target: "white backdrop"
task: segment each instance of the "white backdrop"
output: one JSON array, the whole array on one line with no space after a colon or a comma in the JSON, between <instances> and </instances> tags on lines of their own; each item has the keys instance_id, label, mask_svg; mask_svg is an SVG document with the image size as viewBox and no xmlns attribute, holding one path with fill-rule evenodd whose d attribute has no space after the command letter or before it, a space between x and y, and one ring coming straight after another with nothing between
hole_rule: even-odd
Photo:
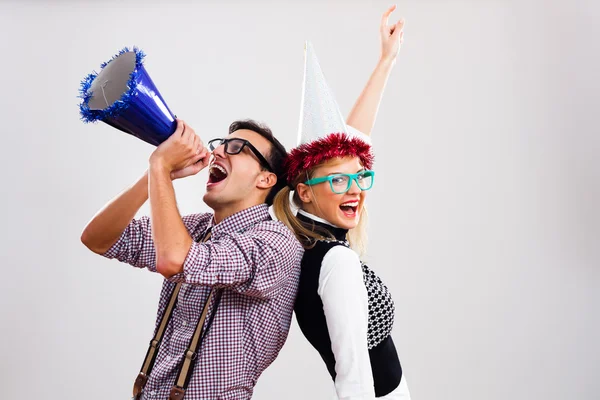
<instances>
[{"instance_id":1,"label":"white backdrop","mask_svg":"<svg viewBox=\"0 0 600 400\"><path fill-rule=\"evenodd\" d=\"M368 263L380 273L392 291L398 308L394 336L414 399L597 399L599 390L600 218L599 105L599 4L593 1L407 1L400 2L394 18L406 17L405 43L390 79L375 130L377 183L370 194L371 225ZM300 102L304 39L311 39L343 113L348 113L378 58L378 21L388 1L212 2L18 2L0 1L0 84L2 196L1 280L0 391L2 398L73 399L127 399L152 333L161 277L92 255L78 240L82 229L95 211L144 172L152 147L103 124L85 125L79 121L77 91L80 80L124 45L139 45L148 55L145 65L173 111L192 125L204 140L225 134L231 120L251 117L268 123L289 149L295 142ZM332 384L316 352L306 343L295 323L280 357L262 376L255 390L255 399L322 399ZM182 214L208 210L201 200L207 172L175 184Z\"/></svg>"}]
</instances>

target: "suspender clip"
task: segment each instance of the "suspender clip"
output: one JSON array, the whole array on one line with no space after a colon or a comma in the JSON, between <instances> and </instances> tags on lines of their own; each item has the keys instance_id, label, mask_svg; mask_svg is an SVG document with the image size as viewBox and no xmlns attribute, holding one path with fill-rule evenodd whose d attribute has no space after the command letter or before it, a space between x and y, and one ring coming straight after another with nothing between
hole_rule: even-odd
<instances>
[{"instance_id":1,"label":"suspender clip","mask_svg":"<svg viewBox=\"0 0 600 400\"><path fill-rule=\"evenodd\" d=\"M148 379L148 376L142 372L140 372L137 377L134 384L133 393L133 399L140 399L142 391L146 384Z\"/></svg>"},{"instance_id":2,"label":"suspender clip","mask_svg":"<svg viewBox=\"0 0 600 400\"><path fill-rule=\"evenodd\" d=\"M197 355L197 353L195 352L193 352L189 349L187 349L185 353L185 357L190 360L192 361L196 359Z\"/></svg>"}]
</instances>

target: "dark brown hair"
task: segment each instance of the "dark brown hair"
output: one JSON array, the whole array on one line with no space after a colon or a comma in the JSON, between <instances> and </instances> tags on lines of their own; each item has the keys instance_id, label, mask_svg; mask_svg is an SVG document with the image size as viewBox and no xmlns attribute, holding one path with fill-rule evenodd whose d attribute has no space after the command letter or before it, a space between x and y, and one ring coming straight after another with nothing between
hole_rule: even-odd
<instances>
[{"instance_id":1,"label":"dark brown hair","mask_svg":"<svg viewBox=\"0 0 600 400\"><path fill-rule=\"evenodd\" d=\"M267 196L265 201L269 206L273 204L273 201L276 195L286 184L284 165L287 153L285 147L277 140L268 126L251 119L244 120L238 120L231 123L229 127L229 134L231 134L238 130L250 130L257 133L269 141L271 145L271 147L268 154L264 154L265 159L266 159L277 177L277 182L271 189ZM262 170L266 170L264 166Z\"/></svg>"}]
</instances>

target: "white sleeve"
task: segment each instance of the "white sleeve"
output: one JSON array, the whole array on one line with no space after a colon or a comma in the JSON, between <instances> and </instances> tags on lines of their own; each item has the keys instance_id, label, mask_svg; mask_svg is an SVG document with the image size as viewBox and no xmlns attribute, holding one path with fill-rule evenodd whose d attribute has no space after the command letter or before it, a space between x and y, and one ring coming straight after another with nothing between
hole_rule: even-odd
<instances>
[{"instance_id":1,"label":"white sleeve","mask_svg":"<svg viewBox=\"0 0 600 400\"><path fill-rule=\"evenodd\" d=\"M336 374L335 385L338 398L342 400L375 399L374 386L367 344L368 314L368 299L360 261L357 254L352 250L343 246L335 246L323 257L319 280L318 293L322 300L333 353L335 357L335 366Z\"/></svg>"}]
</instances>

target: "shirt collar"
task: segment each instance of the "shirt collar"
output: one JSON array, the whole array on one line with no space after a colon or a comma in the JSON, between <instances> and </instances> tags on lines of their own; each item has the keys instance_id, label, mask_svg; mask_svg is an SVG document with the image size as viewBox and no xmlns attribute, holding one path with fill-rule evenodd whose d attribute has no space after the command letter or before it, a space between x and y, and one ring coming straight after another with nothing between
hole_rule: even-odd
<instances>
[{"instance_id":1,"label":"shirt collar","mask_svg":"<svg viewBox=\"0 0 600 400\"><path fill-rule=\"evenodd\" d=\"M330 232L337 240L346 240L346 236L349 230L342 228L338 227L330 223L324 219L307 212L299 208L297 218L306 223L311 223L316 226L323 228Z\"/></svg>"},{"instance_id":2,"label":"shirt collar","mask_svg":"<svg viewBox=\"0 0 600 400\"><path fill-rule=\"evenodd\" d=\"M214 223L214 215L207 227L211 230L213 236L223 233L236 233L243 232L256 223L272 219L269 213L267 204L263 203L243 210L233 214L217 224Z\"/></svg>"},{"instance_id":3,"label":"shirt collar","mask_svg":"<svg viewBox=\"0 0 600 400\"><path fill-rule=\"evenodd\" d=\"M299 213L315 221L331 226L331 227L340 229L340 228L324 219L308 212L302 209L299 209L298 212Z\"/></svg>"}]
</instances>

